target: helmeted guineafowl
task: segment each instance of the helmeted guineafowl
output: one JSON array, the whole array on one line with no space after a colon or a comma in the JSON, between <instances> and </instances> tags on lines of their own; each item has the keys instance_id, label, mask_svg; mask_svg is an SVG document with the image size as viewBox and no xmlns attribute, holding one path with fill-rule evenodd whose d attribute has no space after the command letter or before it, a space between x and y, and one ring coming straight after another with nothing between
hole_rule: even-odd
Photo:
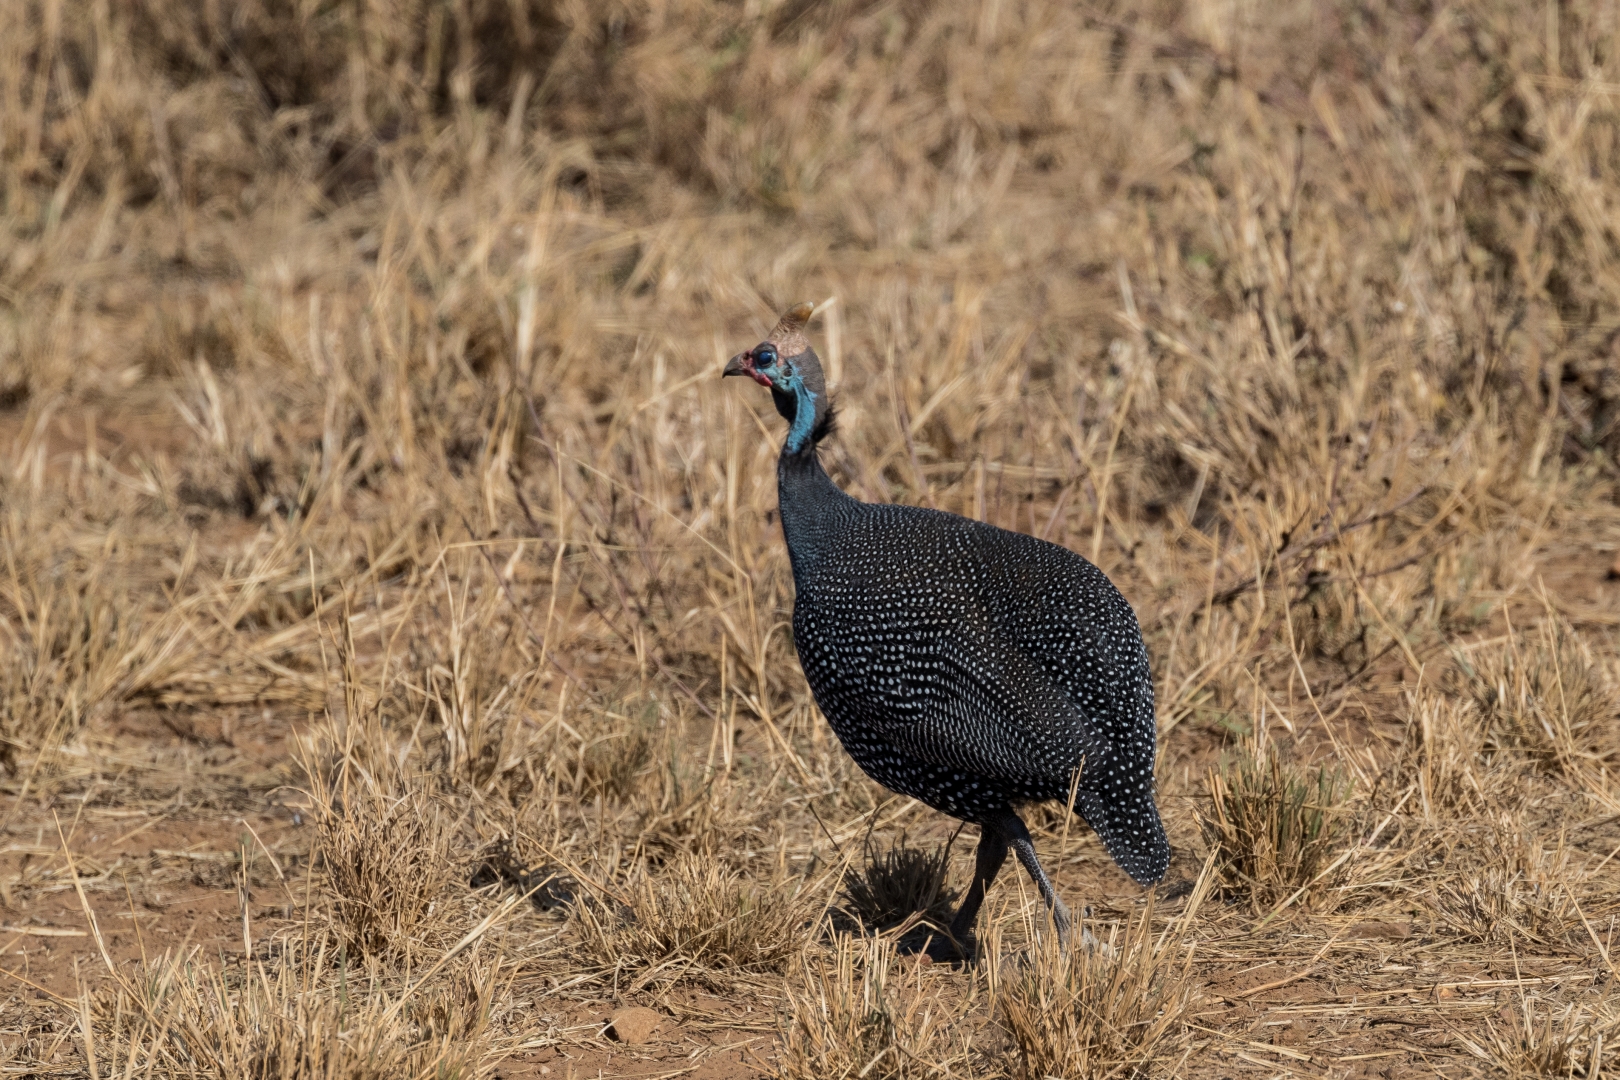
<instances>
[{"instance_id":1,"label":"helmeted guineafowl","mask_svg":"<svg viewBox=\"0 0 1620 1080\"><path fill-rule=\"evenodd\" d=\"M812 305L789 309L763 343L730 359L722 374L747 375L768 388L790 429L778 461L780 513L796 588L792 626L798 656L817 703L850 756L875 782L981 828L974 878L949 929L957 944L968 942L982 900L1011 848L1031 875L1065 939L1070 921L1012 804L1069 798L1120 867L1145 886L1163 878L1170 852L1154 800L1155 712L1148 657L1134 612L1108 578L1085 558L1055 544L934 509L861 503L838 488L818 461L817 444L831 429L833 416L819 359L804 336Z\"/></svg>"}]
</instances>

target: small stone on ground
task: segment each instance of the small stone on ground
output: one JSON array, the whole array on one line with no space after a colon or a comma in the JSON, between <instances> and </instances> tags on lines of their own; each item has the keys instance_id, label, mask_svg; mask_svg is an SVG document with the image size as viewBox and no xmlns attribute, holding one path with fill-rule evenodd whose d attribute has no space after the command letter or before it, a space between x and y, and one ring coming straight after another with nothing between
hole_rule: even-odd
<instances>
[{"instance_id":1,"label":"small stone on ground","mask_svg":"<svg viewBox=\"0 0 1620 1080\"><path fill-rule=\"evenodd\" d=\"M610 1036L623 1043L633 1045L645 1043L651 1036L663 1018L658 1012L646 1007L628 1007L617 1011L610 1017L607 1032Z\"/></svg>"}]
</instances>

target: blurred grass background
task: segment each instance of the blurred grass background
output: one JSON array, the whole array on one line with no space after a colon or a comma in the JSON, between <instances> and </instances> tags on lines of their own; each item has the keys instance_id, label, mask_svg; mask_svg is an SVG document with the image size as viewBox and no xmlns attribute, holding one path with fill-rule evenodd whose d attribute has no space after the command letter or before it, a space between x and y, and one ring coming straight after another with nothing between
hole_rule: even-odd
<instances>
[{"instance_id":1,"label":"blurred grass background","mask_svg":"<svg viewBox=\"0 0 1620 1080\"><path fill-rule=\"evenodd\" d=\"M222 642L137 663L171 634L143 634L166 558L196 575L268 558L301 586L255 581L227 628L284 626L311 613L315 595L366 567L375 579L421 568L451 536L528 540L524 557L501 564L537 583L522 599L566 615L545 648L559 657L589 638L635 667L716 680L721 637L750 668L757 711L803 694L770 629L787 602L782 553L770 537L772 421L706 376L792 300L838 297L818 332L846 413L833 464L862 498L925 501L1066 541L1129 580L1155 640L1166 707L1223 661L1181 631L1235 612L1233 591L1276 585L1303 595L1295 645L1350 664L1482 616L1472 599L1525 585L1523 558L1588 508L1613 506L1620 429L1613 221L1616 90L1602 77L1616 29L1602 5L1064 4L111 4L10 4L0 31L0 398L10 457L3 481L14 591L66 586L121 669L81 673L68 728L95 703L140 694L183 698ZM87 584L107 559L120 568L110 591ZM38 640L30 664L46 664L61 647ZM274 693L309 693L288 673Z\"/></svg>"}]
</instances>

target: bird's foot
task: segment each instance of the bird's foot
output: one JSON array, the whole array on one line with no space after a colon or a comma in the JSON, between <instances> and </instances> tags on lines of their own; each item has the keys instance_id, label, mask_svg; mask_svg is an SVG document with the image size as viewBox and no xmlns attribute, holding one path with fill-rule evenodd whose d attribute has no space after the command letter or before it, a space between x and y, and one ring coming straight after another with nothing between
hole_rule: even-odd
<instances>
[{"instance_id":1,"label":"bird's foot","mask_svg":"<svg viewBox=\"0 0 1620 1080\"><path fill-rule=\"evenodd\" d=\"M933 962L954 965L967 963L973 959L976 949L976 943L971 935L962 941L956 940L944 933L934 932L929 935L920 952Z\"/></svg>"},{"instance_id":2,"label":"bird's foot","mask_svg":"<svg viewBox=\"0 0 1620 1080\"><path fill-rule=\"evenodd\" d=\"M1091 933L1089 928L1082 926L1080 937L1080 947L1087 951L1097 953L1105 957L1113 957L1117 951L1111 943L1100 939Z\"/></svg>"}]
</instances>

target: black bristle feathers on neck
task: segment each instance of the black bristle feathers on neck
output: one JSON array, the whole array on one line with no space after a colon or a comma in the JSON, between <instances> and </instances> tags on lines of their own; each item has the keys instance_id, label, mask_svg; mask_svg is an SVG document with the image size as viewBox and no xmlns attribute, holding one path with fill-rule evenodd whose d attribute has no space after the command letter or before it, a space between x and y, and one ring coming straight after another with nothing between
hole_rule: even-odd
<instances>
[{"instance_id":1,"label":"black bristle feathers on neck","mask_svg":"<svg viewBox=\"0 0 1620 1080\"><path fill-rule=\"evenodd\" d=\"M837 430L836 404L829 400L823 414L818 421L811 434L811 445L817 444Z\"/></svg>"}]
</instances>

